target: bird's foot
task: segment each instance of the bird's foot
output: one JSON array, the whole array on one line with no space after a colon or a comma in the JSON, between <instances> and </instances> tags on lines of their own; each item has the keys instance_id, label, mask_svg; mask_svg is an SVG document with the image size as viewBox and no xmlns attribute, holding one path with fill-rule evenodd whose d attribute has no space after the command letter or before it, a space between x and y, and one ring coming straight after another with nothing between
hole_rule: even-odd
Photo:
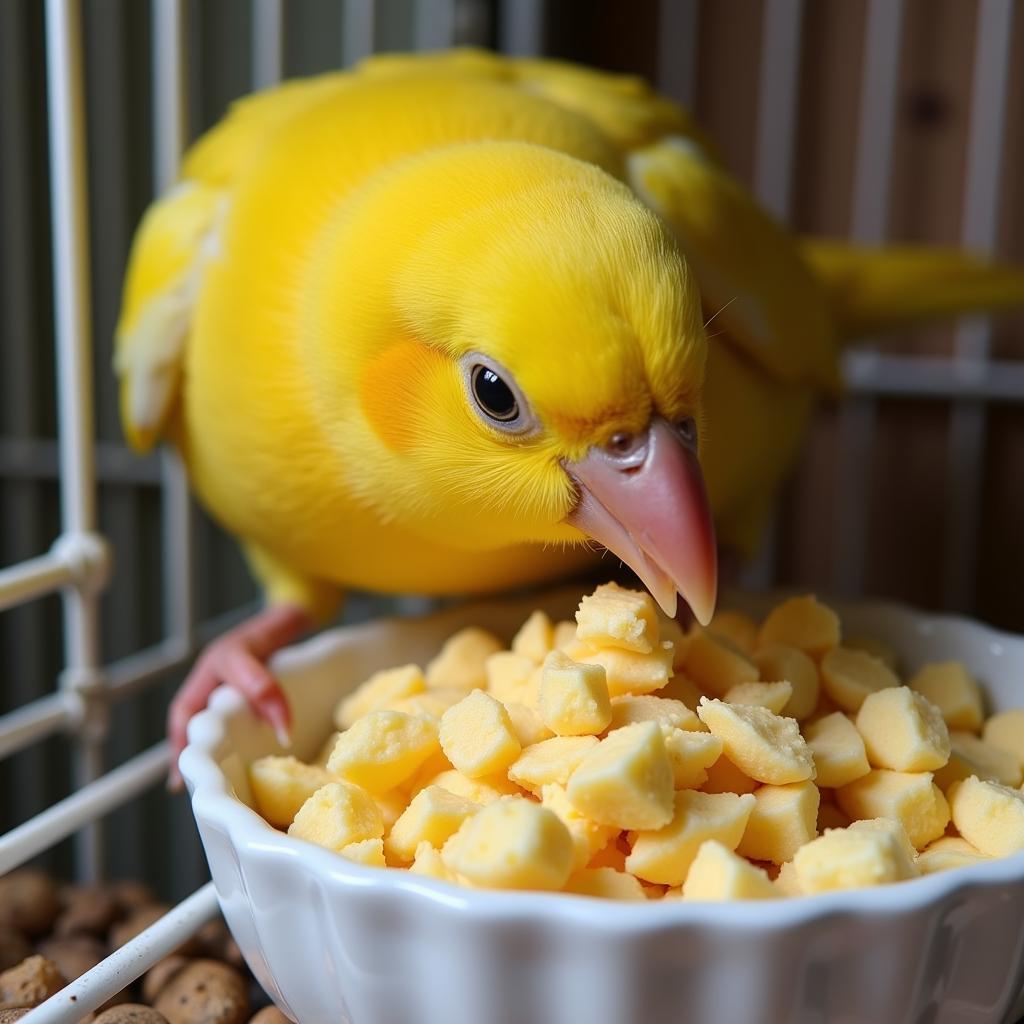
<instances>
[{"instance_id":1,"label":"bird's foot","mask_svg":"<svg viewBox=\"0 0 1024 1024\"><path fill-rule=\"evenodd\" d=\"M244 696L257 714L271 725L283 747L289 745L290 712L285 695L266 664L273 654L312 628L312 618L304 608L294 604L271 606L206 646L170 704L168 715L168 732L172 755L169 786L173 791L182 788L177 760L187 741L186 731L189 720L206 706L212 692L222 683L236 690Z\"/></svg>"}]
</instances>

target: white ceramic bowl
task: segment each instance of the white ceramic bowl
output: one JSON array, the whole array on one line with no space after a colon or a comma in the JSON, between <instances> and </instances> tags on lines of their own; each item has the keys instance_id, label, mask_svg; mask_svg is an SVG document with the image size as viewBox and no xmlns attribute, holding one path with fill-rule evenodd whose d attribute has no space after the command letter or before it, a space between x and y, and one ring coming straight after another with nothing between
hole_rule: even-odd
<instances>
[{"instance_id":1,"label":"white ceramic bowl","mask_svg":"<svg viewBox=\"0 0 1024 1024\"><path fill-rule=\"evenodd\" d=\"M192 724L181 764L224 914L255 975L286 1013L301 1024L801 1024L1005 1022L1024 1014L1024 855L885 887L776 902L627 904L553 894L471 891L398 871L367 868L275 831L252 810L244 766L255 757L279 750L271 733L234 694L222 689ZM387 621L327 633L281 654L274 665L293 704L295 753L310 758L329 733L332 708L339 697L377 668L430 658L446 635L465 624L480 624L508 637L536 602L469 605L423 620ZM1024 706L1024 641L963 619L919 614L902 607L876 604L840 608L848 635L874 636L894 647L909 670L926 661L960 658L987 684L994 707ZM546 596L543 605L562 618L574 609L578 590ZM743 598L729 604L763 611L770 599Z\"/></svg>"}]
</instances>

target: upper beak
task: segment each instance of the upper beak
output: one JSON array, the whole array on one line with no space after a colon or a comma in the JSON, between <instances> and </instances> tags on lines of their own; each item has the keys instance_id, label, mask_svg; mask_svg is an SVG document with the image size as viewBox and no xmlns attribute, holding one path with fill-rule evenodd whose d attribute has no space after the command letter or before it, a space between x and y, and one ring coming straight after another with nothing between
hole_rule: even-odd
<instances>
[{"instance_id":1,"label":"upper beak","mask_svg":"<svg viewBox=\"0 0 1024 1024\"><path fill-rule=\"evenodd\" d=\"M713 614L717 593L717 559L714 529L704 483L696 454L667 422L657 417L641 435L616 435L608 446L592 448L584 458L564 466L579 488L579 501L567 521L615 554L635 571L667 614L675 615L677 591L682 596L699 622L706 626Z\"/></svg>"}]
</instances>

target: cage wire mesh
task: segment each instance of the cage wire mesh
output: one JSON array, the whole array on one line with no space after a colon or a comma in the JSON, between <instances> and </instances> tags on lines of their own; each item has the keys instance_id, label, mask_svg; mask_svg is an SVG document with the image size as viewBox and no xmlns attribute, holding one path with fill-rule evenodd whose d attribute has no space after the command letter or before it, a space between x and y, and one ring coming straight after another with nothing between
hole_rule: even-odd
<instances>
[{"instance_id":1,"label":"cage wire mesh","mask_svg":"<svg viewBox=\"0 0 1024 1024\"><path fill-rule=\"evenodd\" d=\"M165 708L194 640L211 634L257 598L234 544L195 508L184 514L181 479L171 458L131 456L121 439L110 346L130 237L154 191L171 181L181 146L217 121L233 98L277 80L347 66L371 51L476 44L516 54L541 53L647 75L693 111L715 139L727 164L778 216L803 233L958 243L1024 264L1024 134L1010 129L1024 122L1024 15L1013 0L762 0L640 0L634 3L524 0L184 0L52 2L9 0L0 6L0 203L3 253L0 280L0 566L16 567L45 554L62 530L55 327L50 163L54 161L47 19L64 12L80 45L88 240L83 267L91 363L98 529L111 542L117 567L99 605L100 661L119 688L92 771L120 764L162 739ZM852 594L869 592L972 613L1006 628L1024 630L1023 474L1024 321L1019 316L916 331L847 355L847 397L822 411L749 580ZM60 728L39 742L23 743L25 707L53 693L68 657L60 598L52 593L0 613L0 810L0 831L21 825L88 779L89 771ZM100 869L114 877L146 877L165 897L180 899L206 877L187 804L158 792L117 806L105 819ZM67 841L42 854L48 867L69 876L76 867ZM369 598L349 604L349 618L380 614L394 603ZM150 788L163 773L158 750L136 789ZM79 866L89 863L89 844L79 843Z\"/></svg>"}]
</instances>

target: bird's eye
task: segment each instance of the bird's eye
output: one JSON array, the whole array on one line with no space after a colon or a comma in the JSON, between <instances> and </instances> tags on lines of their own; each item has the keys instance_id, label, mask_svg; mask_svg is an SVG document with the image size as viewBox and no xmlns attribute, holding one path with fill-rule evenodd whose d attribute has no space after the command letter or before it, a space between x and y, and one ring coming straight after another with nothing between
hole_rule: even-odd
<instances>
[{"instance_id":1,"label":"bird's eye","mask_svg":"<svg viewBox=\"0 0 1024 1024\"><path fill-rule=\"evenodd\" d=\"M518 440L522 439L538 430L538 423L531 410L529 403L518 387L511 372L487 354L474 351L462 356L459 362L463 384L468 402L486 426Z\"/></svg>"},{"instance_id":2,"label":"bird's eye","mask_svg":"<svg viewBox=\"0 0 1024 1024\"><path fill-rule=\"evenodd\" d=\"M480 363L472 367L471 380L472 394L479 408L490 418L500 423L510 423L519 417L519 405L515 395L509 385L491 368Z\"/></svg>"},{"instance_id":3,"label":"bird's eye","mask_svg":"<svg viewBox=\"0 0 1024 1024\"><path fill-rule=\"evenodd\" d=\"M696 423L694 419L689 417L679 421L676 425L676 429L682 441L691 449L696 450L698 441Z\"/></svg>"}]
</instances>

